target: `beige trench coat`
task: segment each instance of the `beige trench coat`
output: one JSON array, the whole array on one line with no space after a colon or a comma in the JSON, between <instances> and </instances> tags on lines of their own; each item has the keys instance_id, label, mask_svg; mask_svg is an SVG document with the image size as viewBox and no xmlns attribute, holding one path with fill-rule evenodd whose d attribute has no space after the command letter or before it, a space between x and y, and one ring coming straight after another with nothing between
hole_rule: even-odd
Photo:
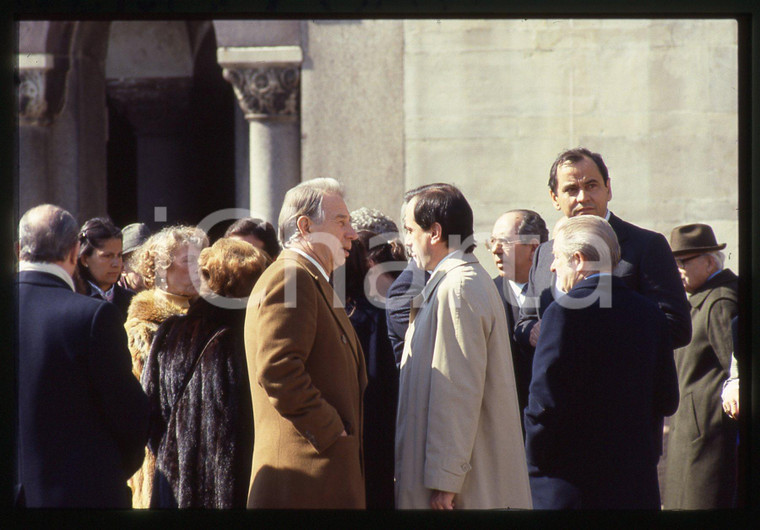
<instances>
[{"instance_id":1,"label":"beige trench coat","mask_svg":"<svg viewBox=\"0 0 760 530\"><path fill-rule=\"evenodd\" d=\"M432 488L455 493L454 508L487 509L530 509L532 505L510 348L503 305L494 283L474 256L457 251L443 262L414 302L401 365L396 437L396 507L403 509L429 509Z\"/></svg>"}]
</instances>

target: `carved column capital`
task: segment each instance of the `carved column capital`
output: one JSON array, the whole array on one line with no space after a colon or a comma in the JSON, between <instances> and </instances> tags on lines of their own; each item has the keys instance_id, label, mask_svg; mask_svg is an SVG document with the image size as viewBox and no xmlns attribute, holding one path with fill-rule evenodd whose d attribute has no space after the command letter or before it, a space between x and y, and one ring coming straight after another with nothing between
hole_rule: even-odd
<instances>
[{"instance_id":1,"label":"carved column capital","mask_svg":"<svg viewBox=\"0 0 760 530\"><path fill-rule=\"evenodd\" d=\"M231 84L246 118L250 120L257 120L279 118L297 118L300 110L300 68L303 58L302 49L298 46L275 46L273 47L222 47L217 50L217 59L223 70L223 76Z\"/></svg>"},{"instance_id":2,"label":"carved column capital","mask_svg":"<svg viewBox=\"0 0 760 530\"><path fill-rule=\"evenodd\" d=\"M231 84L247 120L283 117L297 117L299 113L300 77L300 67L293 65L267 66L251 68L224 68L223 73L224 78Z\"/></svg>"},{"instance_id":3,"label":"carved column capital","mask_svg":"<svg viewBox=\"0 0 760 530\"><path fill-rule=\"evenodd\" d=\"M46 93L47 72L53 68L53 57L49 54L19 54L18 59L17 77L18 81L17 91L18 101L19 122L23 125L48 125L51 121Z\"/></svg>"}]
</instances>

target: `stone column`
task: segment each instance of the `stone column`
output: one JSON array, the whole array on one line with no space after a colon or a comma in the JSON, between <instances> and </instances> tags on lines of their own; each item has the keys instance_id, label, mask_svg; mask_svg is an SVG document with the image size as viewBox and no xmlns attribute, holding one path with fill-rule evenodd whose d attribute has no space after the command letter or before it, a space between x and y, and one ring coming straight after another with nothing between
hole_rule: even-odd
<instances>
[{"instance_id":1,"label":"stone column","mask_svg":"<svg viewBox=\"0 0 760 530\"><path fill-rule=\"evenodd\" d=\"M223 70L223 76L232 86L249 125L250 201L251 215L268 221L276 226L279 213L286 191L301 181L300 118L300 68L302 61L302 52L300 46L278 46L274 47L225 47L217 49L217 59Z\"/></svg>"},{"instance_id":2,"label":"stone column","mask_svg":"<svg viewBox=\"0 0 760 530\"><path fill-rule=\"evenodd\" d=\"M17 89L18 105L19 163L17 204L14 205L21 214L29 208L40 203L51 201L48 186L48 173L47 166L51 116L46 90L47 73L54 67L54 57L50 54L36 54L24 53L18 55L18 85Z\"/></svg>"}]
</instances>

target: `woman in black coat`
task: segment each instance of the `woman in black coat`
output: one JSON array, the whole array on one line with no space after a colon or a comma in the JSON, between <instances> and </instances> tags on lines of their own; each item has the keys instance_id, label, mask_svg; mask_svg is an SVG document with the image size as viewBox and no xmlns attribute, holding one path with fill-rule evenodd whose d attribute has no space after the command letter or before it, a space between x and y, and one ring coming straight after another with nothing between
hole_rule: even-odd
<instances>
[{"instance_id":1,"label":"woman in black coat","mask_svg":"<svg viewBox=\"0 0 760 530\"><path fill-rule=\"evenodd\" d=\"M253 417L243 337L246 300L255 282L271 261L265 254L248 243L224 238L201 252L198 265L201 278L201 298L191 305L187 314L170 317L159 328L142 375L142 385L151 403L152 424L148 447L157 456L150 508L245 508L250 476L253 439Z\"/></svg>"}]
</instances>

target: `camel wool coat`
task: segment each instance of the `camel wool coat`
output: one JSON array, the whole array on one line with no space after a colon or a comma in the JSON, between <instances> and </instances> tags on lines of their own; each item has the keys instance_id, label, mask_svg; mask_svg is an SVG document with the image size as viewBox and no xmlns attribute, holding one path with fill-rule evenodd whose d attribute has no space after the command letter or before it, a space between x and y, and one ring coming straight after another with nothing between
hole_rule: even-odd
<instances>
[{"instance_id":1,"label":"camel wool coat","mask_svg":"<svg viewBox=\"0 0 760 530\"><path fill-rule=\"evenodd\" d=\"M530 509L532 505L512 361L503 303L493 282L474 255L457 251L441 262L421 293L413 302L401 364L396 436L396 507L402 509L429 509L432 489L457 493L453 502L456 509Z\"/></svg>"},{"instance_id":2,"label":"camel wool coat","mask_svg":"<svg viewBox=\"0 0 760 530\"><path fill-rule=\"evenodd\" d=\"M364 356L355 331L329 283L309 260L294 251L285 250L258 280L250 296L245 325L245 344L253 407L255 434L248 508L361 509L365 507L365 494L362 445L363 392L367 384ZM345 429L347 436L339 436Z\"/></svg>"}]
</instances>

